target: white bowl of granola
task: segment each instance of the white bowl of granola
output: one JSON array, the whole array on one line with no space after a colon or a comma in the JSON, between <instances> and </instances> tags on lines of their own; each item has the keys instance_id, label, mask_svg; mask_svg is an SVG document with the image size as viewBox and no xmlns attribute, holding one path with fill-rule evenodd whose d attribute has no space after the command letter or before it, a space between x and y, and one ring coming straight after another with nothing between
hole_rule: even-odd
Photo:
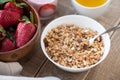
<instances>
[{"instance_id":1,"label":"white bowl of granola","mask_svg":"<svg viewBox=\"0 0 120 80\"><path fill-rule=\"evenodd\" d=\"M55 65L63 70L71 72L80 72L85 71L94 67L102 62L107 56L109 52L110 48L110 39L108 34L105 34L98 38L94 41L94 44L90 45L89 43L89 39L100 33L101 33L106 30L105 29L101 24L94 20L88 17L77 15L68 15L56 19L49 23L45 28L42 33L41 38L41 46L44 53L47 58Z\"/></svg>"}]
</instances>

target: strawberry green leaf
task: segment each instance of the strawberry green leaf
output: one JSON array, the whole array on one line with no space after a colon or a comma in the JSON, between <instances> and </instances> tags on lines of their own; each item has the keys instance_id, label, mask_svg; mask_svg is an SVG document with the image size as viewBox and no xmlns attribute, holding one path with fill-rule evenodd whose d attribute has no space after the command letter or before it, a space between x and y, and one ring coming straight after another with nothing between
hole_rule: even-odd
<instances>
[{"instance_id":1,"label":"strawberry green leaf","mask_svg":"<svg viewBox=\"0 0 120 80\"><path fill-rule=\"evenodd\" d=\"M5 29L1 26L0 27L0 31L2 35L2 37L0 37L0 40L4 39L5 35L6 37L6 33Z\"/></svg>"},{"instance_id":2,"label":"strawberry green leaf","mask_svg":"<svg viewBox=\"0 0 120 80\"><path fill-rule=\"evenodd\" d=\"M21 8L26 8L28 5L25 3L17 3L16 0L12 0L12 3L13 1L15 5Z\"/></svg>"},{"instance_id":3,"label":"strawberry green leaf","mask_svg":"<svg viewBox=\"0 0 120 80\"><path fill-rule=\"evenodd\" d=\"M16 0L12 0L12 2L16 3Z\"/></svg>"},{"instance_id":4,"label":"strawberry green leaf","mask_svg":"<svg viewBox=\"0 0 120 80\"><path fill-rule=\"evenodd\" d=\"M0 0L0 4L3 4L10 1L11 2L13 0Z\"/></svg>"},{"instance_id":5,"label":"strawberry green leaf","mask_svg":"<svg viewBox=\"0 0 120 80\"><path fill-rule=\"evenodd\" d=\"M16 3L16 7L17 6L21 8L25 8L29 6L28 5L24 3Z\"/></svg>"},{"instance_id":6,"label":"strawberry green leaf","mask_svg":"<svg viewBox=\"0 0 120 80\"><path fill-rule=\"evenodd\" d=\"M6 36L6 32L4 28L0 26L0 32L2 32L2 35L5 36Z\"/></svg>"},{"instance_id":7,"label":"strawberry green leaf","mask_svg":"<svg viewBox=\"0 0 120 80\"><path fill-rule=\"evenodd\" d=\"M6 33L8 38L10 38L10 40L14 41L15 40L12 34L8 31Z\"/></svg>"},{"instance_id":8,"label":"strawberry green leaf","mask_svg":"<svg viewBox=\"0 0 120 80\"><path fill-rule=\"evenodd\" d=\"M33 24L34 22L34 17L32 12L30 10L30 20Z\"/></svg>"},{"instance_id":9,"label":"strawberry green leaf","mask_svg":"<svg viewBox=\"0 0 120 80\"><path fill-rule=\"evenodd\" d=\"M6 32L6 36L11 40L14 42L15 42L15 29L12 27L11 27L7 29Z\"/></svg>"},{"instance_id":10,"label":"strawberry green leaf","mask_svg":"<svg viewBox=\"0 0 120 80\"><path fill-rule=\"evenodd\" d=\"M22 20L26 21L25 20L29 21L29 18L26 16L24 16L23 15Z\"/></svg>"},{"instance_id":11,"label":"strawberry green leaf","mask_svg":"<svg viewBox=\"0 0 120 80\"><path fill-rule=\"evenodd\" d=\"M7 30L10 32L14 32L15 30L14 31L13 27L11 27Z\"/></svg>"},{"instance_id":12,"label":"strawberry green leaf","mask_svg":"<svg viewBox=\"0 0 120 80\"><path fill-rule=\"evenodd\" d=\"M3 9L3 5L0 4L0 9Z\"/></svg>"},{"instance_id":13,"label":"strawberry green leaf","mask_svg":"<svg viewBox=\"0 0 120 80\"><path fill-rule=\"evenodd\" d=\"M27 16L23 16L22 19L22 21L24 21L28 23L30 23L30 21L28 17Z\"/></svg>"}]
</instances>

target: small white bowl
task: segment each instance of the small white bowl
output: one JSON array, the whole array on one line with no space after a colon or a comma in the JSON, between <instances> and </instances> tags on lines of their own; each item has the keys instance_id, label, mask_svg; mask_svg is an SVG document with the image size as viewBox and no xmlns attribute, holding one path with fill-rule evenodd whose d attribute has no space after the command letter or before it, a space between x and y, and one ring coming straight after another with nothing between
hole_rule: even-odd
<instances>
[{"instance_id":1,"label":"small white bowl","mask_svg":"<svg viewBox=\"0 0 120 80\"><path fill-rule=\"evenodd\" d=\"M98 31L98 33L100 33L106 30L105 29L101 24L100 24L96 21L88 17L77 15L66 15L68 16L64 16L56 19L51 22L47 25L42 33L41 38L41 46L44 53L47 58L54 64L58 67L62 69L63 70L71 72L80 72L85 71L96 66L97 65L101 63L99 62L102 62L107 56L109 52L110 48L110 39L108 34L105 34L101 37L103 37L104 45L104 52L103 56L100 61L99 61L95 64L88 67L80 68L71 68L63 66L57 63L50 58L47 53L45 49L45 46L43 41L48 32L49 31L53 28L57 27L58 25L65 24L73 24L78 26L87 27L92 29Z\"/></svg>"},{"instance_id":2,"label":"small white bowl","mask_svg":"<svg viewBox=\"0 0 120 80\"><path fill-rule=\"evenodd\" d=\"M103 14L107 9L108 5L109 5L111 0L105 0L107 1L103 4L99 6L95 7L87 7L80 4L75 0L71 0L72 2L72 4L76 10L79 14L87 16L92 18L96 18Z\"/></svg>"}]
</instances>

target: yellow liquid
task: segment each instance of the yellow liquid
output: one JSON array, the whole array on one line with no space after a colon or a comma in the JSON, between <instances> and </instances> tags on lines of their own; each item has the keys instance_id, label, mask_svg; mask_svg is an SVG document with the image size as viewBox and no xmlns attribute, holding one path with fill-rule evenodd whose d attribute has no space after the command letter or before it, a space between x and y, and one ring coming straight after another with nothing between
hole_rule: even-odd
<instances>
[{"instance_id":1,"label":"yellow liquid","mask_svg":"<svg viewBox=\"0 0 120 80\"><path fill-rule=\"evenodd\" d=\"M107 1L105 0L76 0L78 3L84 6L89 7L96 7L101 5L105 3Z\"/></svg>"}]
</instances>

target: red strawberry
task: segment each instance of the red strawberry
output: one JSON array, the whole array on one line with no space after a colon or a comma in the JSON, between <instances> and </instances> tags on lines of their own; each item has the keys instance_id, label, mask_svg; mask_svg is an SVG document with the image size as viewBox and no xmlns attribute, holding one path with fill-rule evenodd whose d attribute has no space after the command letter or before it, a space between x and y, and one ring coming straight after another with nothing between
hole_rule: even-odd
<instances>
[{"instance_id":1,"label":"red strawberry","mask_svg":"<svg viewBox=\"0 0 120 80\"><path fill-rule=\"evenodd\" d=\"M12 41L8 38L4 38L1 43L0 52L4 52L9 51L15 49L15 46Z\"/></svg>"},{"instance_id":2,"label":"red strawberry","mask_svg":"<svg viewBox=\"0 0 120 80\"><path fill-rule=\"evenodd\" d=\"M36 31L36 28L33 23L29 22L30 23L24 22L20 22L17 27L16 32L16 46L19 47L20 47L26 44L34 35Z\"/></svg>"},{"instance_id":3,"label":"red strawberry","mask_svg":"<svg viewBox=\"0 0 120 80\"><path fill-rule=\"evenodd\" d=\"M41 6L39 10L39 12L40 16L49 16L55 12L56 6L52 4L46 4L42 6Z\"/></svg>"},{"instance_id":4,"label":"red strawberry","mask_svg":"<svg viewBox=\"0 0 120 80\"><path fill-rule=\"evenodd\" d=\"M16 5L14 2L7 2L4 7L4 9L9 11L16 12L17 12L22 16L24 12L23 10L24 9L17 6Z\"/></svg>"},{"instance_id":5,"label":"red strawberry","mask_svg":"<svg viewBox=\"0 0 120 80\"><path fill-rule=\"evenodd\" d=\"M16 25L19 21L21 18L20 14L16 12L13 12L5 10L0 10L0 24L5 28L7 28L13 25Z\"/></svg>"}]
</instances>

